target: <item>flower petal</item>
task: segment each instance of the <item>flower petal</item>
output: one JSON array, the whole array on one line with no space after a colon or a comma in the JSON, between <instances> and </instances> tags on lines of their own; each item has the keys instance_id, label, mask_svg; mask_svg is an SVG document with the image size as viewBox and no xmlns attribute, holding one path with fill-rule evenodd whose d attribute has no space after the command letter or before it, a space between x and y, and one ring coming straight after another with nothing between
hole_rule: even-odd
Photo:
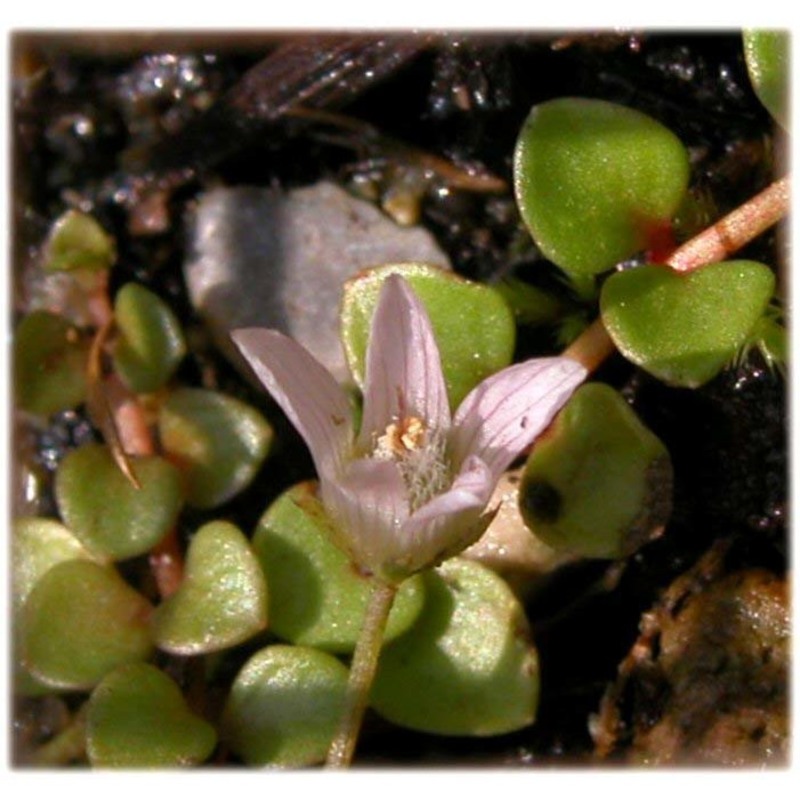
<instances>
[{"instance_id":1,"label":"flower petal","mask_svg":"<svg viewBox=\"0 0 800 800\"><path fill-rule=\"evenodd\" d=\"M321 481L321 496L324 504L337 529L337 544L349 553L359 565L377 572L396 550L399 543L399 532L409 513L409 506L406 487L396 463L389 460L383 461L365 458L354 461L347 465L345 473L336 479Z\"/></svg>"},{"instance_id":2,"label":"flower petal","mask_svg":"<svg viewBox=\"0 0 800 800\"><path fill-rule=\"evenodd\" d=\"M434 498L416 511L402 525L401 536L405 546L405 552L396 554L395 563L411 571L431 566L447 556L459 552L473 542L482 531L481 515L491 497L495 482L493 474L481 459L473 456L466 459L450 489Z\"/></svg>"},{"instance_id":3,"label":"flower petal","mask_svg":"<svg viewBox=\"0 0 800 800\"><path fill-rule=\"evenodd\" d=\"M587 370L576 361L562 356L530 360L507 368L485 380L466 397L455 414L451 439L452 456L455 464L461 463L471 455L476 455L483 459L497 481L502 473L520 452L537 438L587 375Z\"/></svg>"},{"instance_id":4,"label":"flower petal","mask_svg":"<svg viewBox=\"0 0 800 800\"><path fill-rule=\"evenodd\" d=\"M358 445L364 449L372 448L374 434L383 434L389 424L414 415L424 422L429 429L446 431L450 424L450 411L438 348L427 312L406 281L396 274L391 274L385 279L373 318L367 354L362 430Z\"/></svg>"},{"instance_id":5,"label":"flower petal","mask_svg":"<svg viewBox=\"0 0 800 800\"><path fill-rule=\"evenodd\" d=\"M354 435L351 409L348 396L328 371L301 345L275 330L259 329L238 329L231 334L233 340L253 370L306 442L320 477L340 471L344 460L349 454Z\"/></svg>"},{"instance_id":6,"label":"flower petal","mask_svg":"<svg viewBox=\"0 0 800 800\"><path fill-rule=\"evenodd\" d=\"M465 460L459 473L450 488L415 511L404 523L403 532L412 535L416 534L432 521L469 509L483 510L490 499L495 483L491 472L480 457L470 457Z\"/></svg>"}]
</instances>

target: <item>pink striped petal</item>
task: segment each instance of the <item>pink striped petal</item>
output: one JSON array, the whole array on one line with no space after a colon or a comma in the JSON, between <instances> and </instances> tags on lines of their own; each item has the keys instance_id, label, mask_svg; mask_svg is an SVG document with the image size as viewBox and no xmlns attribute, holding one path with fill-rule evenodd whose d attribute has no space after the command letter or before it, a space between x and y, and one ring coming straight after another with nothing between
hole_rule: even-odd
<instances>
[{"instance_id":1,"label":"pink striped petal","mask_svg":"<svg viewBox=\"0 0 800 800\"><path fill-rule=\"evenodd\" d=\"M409 508L406 487L396 463L365 458L354 461L347 465L345 473L338 479L321 481L321 495L325 506L337 529L337 544L349 553L359 565L378 572L396 550L399 532L409 513Z\"/></svg>"},{"instance_id":2,"label":"pink striped petal","mask_svg":"<svg viewBox=\"0 0 800 800\"><path fill-rule=\"evenodd\" d=\"M455 414L451 442L454 463L458 464L476 454L486 463L496 482L512 461L537 438L587 375L587 370L576 361L562 357L553 357L530 360L507 368L485 380L466 397Z\"/></svg>"},{"instance_id":3,"label":"pink striped petal","mask_svg":"<svg viewBox=\"0 0 800 800\"><path fill-rule=\"evenodd\" d=\"M420 418L430 430L447 430L451 421L446 388L442 373L439 351L426 310L405 281L398 275L392 274L385 279L373 318L367 354L362 428L359 443L364 450L372 448L374 434L382 434L390 423L412 416Z\"/></svg>"},{"instance_id":4,"label":"pink striped petal","mask_svg":"<svg viewBox=\"0 0 800 800\"><path fill-rule=\"evenodd\" d=\"M304 439L311 453L319 476L333 475L341 471L345 459L349 456L354 436L351 407L348 397L330 373L301 345L277 331L264 329L240 329L232 333L232 338L257 376Z\"/></svg>"},{"instance_id":5,"label":"pink striped petal","mask_svg":"<svg viewBox=\"0 0 800 800\"><path fill-rule=\"evenodd\" d=\"M486 464L479 457L471 457L466 459L460 472L449 489L427 503L412 514L402 526L401 537L406 552L398 555L397 563L412 571L438 563L443 558L458 552L473 542L482 533L481 515L490 499L494 488L495 479Z\"/></svg>"}]
</instances>

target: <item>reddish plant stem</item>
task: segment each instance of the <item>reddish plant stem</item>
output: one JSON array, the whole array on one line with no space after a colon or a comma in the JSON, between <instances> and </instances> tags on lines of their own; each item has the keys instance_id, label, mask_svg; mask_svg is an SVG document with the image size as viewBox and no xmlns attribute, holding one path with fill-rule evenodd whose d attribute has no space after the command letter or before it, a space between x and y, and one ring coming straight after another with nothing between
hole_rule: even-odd
<instances>
[{"instance_id":1,"label":"reddish plant stem","mask_svg":"<svg viewBox=\"0 0 800 800\"><path fill-rule=\"evenodd\" d=\"M774 183L710 227L706 229L673 252L665 263L674 270L686 273L707 264L722 260L748 243L783 218L789 212L789 179L787 175ZM581 335L564 350L563 355L579 362L591 373L597 369L604 360L614 352L615 347L602 322L602 317L598 317Z\"/></svg>"},{"instance_id":2,"label":"reddish plant stem","mask_svg":"<svg viewBox=\"0 0 800 800\"><path fill-rule=\"evenodd\" d=\"M119 468L137 489L141 487L127 456L150 456L157 452L156 444L144 410L138 399L122 382L116 374L103 376L102 353L114 327L114 313L107 292L107 282L103 280L91 294L91 309L98 328L92 347L88 368L90 388L90 413L103 433ZM166 598L175 593L183 581L184 561L176 531L173 527L149 553L149 565L160 596Z\"/></svg>"},{"instance_id":3,"label":"reddish plant stem","mask_svg":"<svg viewBox=\"0 0 800 800\"><path fill-rule=\"evenodd\" d=\"M112 411L121 447L125 453L134 456L149 456L157 453L157 447L143 407L136 397L124 385L117 375L111 374L105 382L106 397ZM183 580L184 560L177 536L177 532L173 527L149 553L148 561L160 596L165 599L176 592Z\"/></svg>"},{"instance_id":4,"label":"reddish plant stem","mask_svg":"<svg viewBox=\"0 0 800 800\"><path fill-rule=\"evenodd\" d=\"M123 433L130 440L130 432L126 430L126 419L115 412L115 403L109 381L103 374L103 351L114 325L114 317L110 316L95 334L89 353L87 369L87 409L94 424L101 430L117 466L133 486L138 490L141 486L132 468L128 455L129 450L123 439Z\"/></svg>"},{"instance_id":5,"label":"reddish plant stem","mask_svg":"<svg viewBox=\"0 0 800 800\"><path fill-rule=\"evenodd\" d=\"M722 260L748 243L757 236L775 224L789 212L789 177L785 176L774 183L710 227L680 247L665 262L675 270L681 272L688 272L706 264Z\"/></svg>"},{"instance_id":6,"label":"reddish plant stem","mask_svg":"<svg viewBox=\"0 0 800 800\"><path fill-rule=\"evenodd\" d=\"M158 451L144 411L139 401L122 383L118 376L112 374L106 382L109 398L120 435L122 445L126 453L139 456L153 455ZM184 562L177 536L176 528L172 528L157 545L153 547L148 556L149 565L161 597L165 599L176 592L183 580Z\"/></svg>"}]
</instances>

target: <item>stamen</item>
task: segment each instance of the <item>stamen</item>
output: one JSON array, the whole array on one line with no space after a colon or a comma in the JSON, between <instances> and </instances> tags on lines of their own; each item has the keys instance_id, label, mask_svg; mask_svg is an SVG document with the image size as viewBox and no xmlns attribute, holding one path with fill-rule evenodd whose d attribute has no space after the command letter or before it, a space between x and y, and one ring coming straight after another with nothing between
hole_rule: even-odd
<instances>
[{"instance_id":1,"label":"stamen","mask_svg":"<svg viewBox=\"0 0 800 800\"><path fill-rule=\"evenodd\" d=\"M384 434L377 437L373 457L382 460L393 460L397 463L407 487L410 507L412 512L446 489L451 481L449 466L445 457L445 439L436 431L429 431L423 421L416 417L411 416L389 424Z\"/></svg>"},{"instance_id":2,"label":"stamen","mask_svg":"<svg viewBox=\"0 0 800 800\"><path fill-rule=\"evenodd\" d=\"M405 457L407 453L417 450L425 443L426 428L421 419L414 417L406 417L398 424L393 422L388 425L384 434L377 439L375 455L380 458Z\"/></svg>"}]
</instances>

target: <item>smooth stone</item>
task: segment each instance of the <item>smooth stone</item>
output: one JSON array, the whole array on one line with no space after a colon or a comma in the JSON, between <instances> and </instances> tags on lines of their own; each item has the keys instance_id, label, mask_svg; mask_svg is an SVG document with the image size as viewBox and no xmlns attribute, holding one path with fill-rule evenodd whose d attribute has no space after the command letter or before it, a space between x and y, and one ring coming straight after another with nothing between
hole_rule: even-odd
<instances>
[{"instance_id":1,"label":"smooth stone","mask_svg":"<svg viewBox=\"0 0 800 800\"><path fill-rule=\"evenodd\" d=\"M408 261L424 262L450 269L449 260L429 232L420 227L399 227L371 203L355 198L331 182L324 182L291 191L246 187L214 189L201 197L192 225L189 254L183 268L191 300L209 326L216 345L248 378L252 375L228 337L231 330L244 327L274 327L299 341L342 382L350 379L340 341L339 312L344 282L365 268Z\"/></svg>"}]
</instances>

